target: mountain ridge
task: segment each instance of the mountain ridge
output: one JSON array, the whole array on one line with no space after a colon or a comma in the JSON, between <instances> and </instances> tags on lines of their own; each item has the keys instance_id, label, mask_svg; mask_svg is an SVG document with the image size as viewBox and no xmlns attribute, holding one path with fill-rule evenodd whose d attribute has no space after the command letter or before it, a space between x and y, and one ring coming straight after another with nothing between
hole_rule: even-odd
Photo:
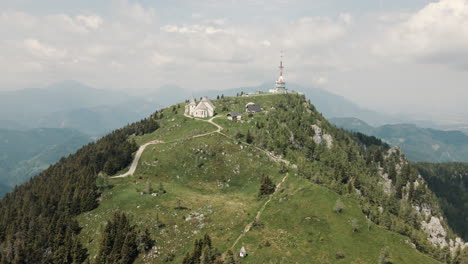
<instances>
[{"instance_id":1,"label":"mountain ridge","mask_svg":"<svg viewBox=\"0 0 468 264\"><path fill-rule=\"evenodd\" d=\"M389 124L377 127L371 126L359 119L355 118L331 118L330 121L337 126L346 129L363 133L381 138L391 145L400 146L409 159L413 161L440 162L468 162L468 136L460 131L447 131L437 130L430 128L421 128L414 124Z\"/></svg>"},{"instance_id":2,"label":"mountain ridge","mask_svg":"<svg viewBox=\"0 0 468 264\"><path fill-rule=\"evenodd\" d=\"M331 125L303 95L259 95L249 97L225 97L214 101L219 117L211 121L217 125L184 116L184 102L155 112L150 117L117 130L63 159L0 200L0 261L11 264L14 261L64 263L129 259L137 263L182 261L192 252L191 242L209 232L215 257L227 260L230 250L237 252L245 246L250 256L243 259L247 264L276 260L304 263L310 261L346 263L351 261L370 263L382 258L401 263L438 263L435 259L455 262L466 256L458 247L466 246L447 225L437 199L399 149L391 148L375 137L351 133ZM112 179L106 175L119 175L127 170L138 147L157 139L165 143L146 148L132 177ZM245 104L254 101L263 107L263 112L251 115L243 114L243 122L232 122L225 115L229 111L244 112ZM273 193L261 192L263 184L285 180ZM122 229L117 229L118 237L128 237L109 244L113 231L105 227L122 224ZM279 157L290 162L290 168L274 162L271 157ZM254 216L265 208L258 222ZM138 223L139 228L129 226L129 222ZM123 235L118 230L134 230ZM148 238L157 242L151 247ZM235 243L240 234L245 234Z\"/></svg>"}]
</instances>

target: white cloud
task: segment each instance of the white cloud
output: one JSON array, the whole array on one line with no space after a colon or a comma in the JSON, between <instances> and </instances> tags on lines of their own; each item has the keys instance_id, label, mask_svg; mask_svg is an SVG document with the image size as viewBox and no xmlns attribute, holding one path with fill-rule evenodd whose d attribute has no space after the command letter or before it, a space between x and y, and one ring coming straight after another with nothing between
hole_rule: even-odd
<instances>
[{"instance_id":1,"label":"white cloud","mask_svg":"<svg viewBox=\"0 0 468 264\"><path fill-rule=\"evenodd\" d=\"M351 14L347 13L343 13L339 15L339 19L344 23L348 25L352 23L353 22L353 18Z\"/></svg>"},{"instance_id":2,"label":"white cloud","mask_svg":"<svg viewBox=\"0 0 468 264\"><path fill-rule=\"evenodd\" d=\"M324 85L328 83L328 79L325 77L322 76L318 78L317 77L316 84L320 86Z\"/></svg>"},{"instance_id":3,"label":"white cloud","mask_svg":"<svg viewBox=\"0 0 468 264\"><path fill-rule=\"evenodd\" d=\"M97 29L102 25L103 21L101 17L96 15L84 16L86 15L79 15L76 17L77 21L78 21L82 22L85 26L91 29Z\"/></svg>"},{"instance_id":4,"label":"white cloud","mask_svg":"<svg viewBox=\"0 0 468 264\"><path fill-rule=\"evenodd\" d=\"M374 53L381 56L392 57L400 61L416 61L426 63L432 63L447 64L465 68L468 66L468 0L442 0L438 2L429 4L424 8L408 17L403 21L396 25L392 25L385 33L383 39L374 45L373 50Z\"/></svg>"},{"instance_id":5,"label":"white cloud","mask_svg":"<svg viewBox=\"0 0 468 264\"><path fill-rule=\"evenodd\" d=\"M160 66L170 63L173 61L173 58L172 58L168 56L163 55L157 52L153 52L152 57L151 55L151 60L155 65Z\"/></svg>"},{"instance_id":6,"label":"white cloud","mask_svg":"<svg viewBox=\"0 0 468 264\"><path fill-rule=\"evenodd\" d=\"M144 6L133 1L116 0L117 6L108 13L83 10L68 13L64 12L40 15L15 11L0 11L0 69L5 77L0 79L0 87L28 86L66 79L75 79L101 87L154 89L166 83L174 83L190 89L220 89L252 85L276 78L280 50L284 50L285 76L288 83L294 82L328 89L362 103L379 107L392 101L401 101L401 94L408 94L408 105L413 105L424 87L424 94L432 94L433 101L453 102L437 88L442 85L449 91L468 96L464 88L468 82L468 77L453 73L450 68L442 71L427 62L448 64L462 67L467 60L468 34L466 0L445 0L429 5L414 13L406 12L376 13L360 16L353 13L304 17L293 16L285 9L281 12L286 14L271 20L274 10L245 22L226 13L212 12L208 9L190 9L179 17L164 18L164 10ZM215 5L227 5L221 1L213 1Z\"/></svg>"},{"instance_id":7,"label":"white cloud","mask_svg":"<svg viewBox=\"0 0 468 264\"><path fill-rule=\"evenodd\" d=\"M263 45L265 47L270 47L272 45L270 41L266 40L262 40L264 41L261 41L261 45Z\"/></svg>"},{"instance_id":8,"label":"white cloud","mask_svg":"<svg viewBox=\"0 0 468 264\"><path fill-rule=\"evenodd\" d=\"M156 12L154 8L146 8L144 7L138 3L131 3L127 0L121 0L119 3L119 10L120 12L123 16L128 18L137 22L141 22L146 24L150 24L154 22L156 18Z\"/></svg>"},{"instance_id":9,"label":"white cloud","mask_svg":"<svg viewBox=\"0 0 468 264\"><path fill-rule=\"evenodd\" d=\"M23 43L26 49L32 54L40 58L49 59L64 59L67 54L66 50L64 50L58 49L52 46L42 43L36 39L27 39L23 41Z\"/></svg>"}]
</instances>

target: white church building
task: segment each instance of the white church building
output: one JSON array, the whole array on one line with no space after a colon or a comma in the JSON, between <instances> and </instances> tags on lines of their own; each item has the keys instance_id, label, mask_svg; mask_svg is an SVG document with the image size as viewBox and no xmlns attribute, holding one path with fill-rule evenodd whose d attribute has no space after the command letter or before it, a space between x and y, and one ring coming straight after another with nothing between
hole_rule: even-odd
<instances>
[{"instance_id":1,"label":"white church building","mask_svg":"<svg viewBox=\"0 0 468 264\"><path fill-rule=\"evenodd\" d=\"M185 106L185 113L194 117L204 118L208 117L212 117L214 114L215 107L211 101L206 97L203 97L197 105L195 98L194 100L193 96L189 103Z\"/></svg>"}]
</instances>

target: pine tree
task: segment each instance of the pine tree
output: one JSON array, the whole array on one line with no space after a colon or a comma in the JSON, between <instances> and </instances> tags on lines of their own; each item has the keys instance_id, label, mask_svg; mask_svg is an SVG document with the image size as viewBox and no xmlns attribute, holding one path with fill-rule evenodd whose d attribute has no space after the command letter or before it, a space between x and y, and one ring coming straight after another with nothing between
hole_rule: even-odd
<instances>
[{"instance_id":1,"label":"pine tree","mask_svg":"<svg viewBox=\"0 0 468 264\"><path fill-rule=\"evenodd\" d=\"M250 144L253 142L253 136L251 134L250 130L248 130L246 136L246 141L249 145Z\"/></svg>"},{"instance_id":2,"label":"pine tree","mask_svg":"<svg viewBox=\"0 0 468 264\"><path fill-rule=\"evenodd\" d=\"M258 196L261 197L261 196L273 194L275 191L276 186L275 185L272 181L269 176L267 176L263 175L261 179L261 183Z\"/></svg>"},{"instance_id":3,"label":"pine tree","mask_svg":"<svg viewBox=\"0 0 468 264\"><path fill-rule=\"evenodd\" d=\"M145 192L146 194L150 194L153 193L154 190L153 190L151 182L148 181L145 188Z\"/></svg>"}]
</instances>

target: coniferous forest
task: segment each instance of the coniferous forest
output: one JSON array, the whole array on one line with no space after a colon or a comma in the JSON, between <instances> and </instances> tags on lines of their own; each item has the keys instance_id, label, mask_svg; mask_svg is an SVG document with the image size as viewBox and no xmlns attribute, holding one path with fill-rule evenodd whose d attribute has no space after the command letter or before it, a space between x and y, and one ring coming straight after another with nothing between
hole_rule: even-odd
<instances>
[{"instance_id":1,"label":"coniferous forest","mask_svg":"<svg viewBox=\"0 0 468 264\"><path fill-rule=\"evenodd\" d=\"M444 214L438 199L421 179L415 166L407 161L398 149L392 148L377 138L336 128L325 119L303 95L283 95L277 100L263 121L253 124L248 131L248 144L278 155L292 163L295 168L280 166L280 173L286 173L293 168L297 176L327 188L338 194L356 200L368 220L384 228L407 236L417 249L441 261L459 263L466 252L459 252L454 256L450 254L449 248L439 248L427 241L427 234L420 228L425 216L415 213L412 206L425 204L431 208L433 215L440 216ZM127 167L132 162L132 154L139 148L130 136L147 134L159 129L159 120L165 117L158 112L148 118L115 131L95 142L87 145L74 154L62 159L56 164L5 196L0 202L0 263L82 263L89 260L98 263L132 263L140 254L150 249L154 243L148 230L137 228L124 212L116 212L108 222L99 238L99 247L96 259L89 259L88 251L83 246L78 238L81 229L74 217L97 207L102 185L102 173L112 175ZM184 263L219 263L221 254L212 244L209 235L196 241L192 252L186 252ZM265 174L260 180L258 199L275 193L275 183ZM237 263L232 251L224 256L223 263ZM362 226L351 218L352 232L359 232ZM385 190L381 184L383 175L387 177L391 188ZM443 226L449 231L448 238L456 237L447 226ZM338 213L345 208L337 202L338 206ZM330 135L331 140L327 143L325 135ZM320 124L321 130L317 130L314 124ZM242 137L233 136L240 142ZM231 131L236 136L240 131Z\"/></svg>"},{"instance_id":2,"label":"coniferous forest","mask_svg":"<svg viewBox=\"0 0 468 264\"><path fill-rule=\"evenodd\" d=\"M80 232L80 227L74 217L79 214L94 209L98 204L99 191L96 186L97 175L102 171L108 174L112 174L128 166L132 159L132 153L137 150L137 145L129 140L129 136L149 133L159 128L155 114L149 118L129 125L113 132L94 143L88 144L72 155L61 159L60 161L26 183L16 188L0 200L0 263L82 263L87 257L87 250L83 248L76 235Z\"/></svg>"},{"instance_id":3,"label":"coniferous forest","mask_svg":"<svg viewBox=\"0 0 468 264\"><path fill-rule=\"evenodd\" d=\"M468 228L467 224L468 218L468 195L467 191L468 187L468 163L416 163L415 165L428 184L431 189L437 196L450 224L453 228L464 240L468 240Z\"/></svg>"}]
</instances>

